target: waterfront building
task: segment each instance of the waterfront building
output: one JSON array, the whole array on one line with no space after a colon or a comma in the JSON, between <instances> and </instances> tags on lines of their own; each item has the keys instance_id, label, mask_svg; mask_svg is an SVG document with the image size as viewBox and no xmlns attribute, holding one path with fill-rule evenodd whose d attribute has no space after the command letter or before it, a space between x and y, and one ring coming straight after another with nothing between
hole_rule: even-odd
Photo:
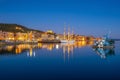
<instances>
[{"instance_id":1,"label":"waterfront building","mask_svg":"<svg viewBox=\"0 0 120 80\"><path fill-rule=\"evenodd\" d=\"M2 30L1 32L0 30L0 40L3 40L4 39L3 34Z\"/></svg>"}]
</instances>

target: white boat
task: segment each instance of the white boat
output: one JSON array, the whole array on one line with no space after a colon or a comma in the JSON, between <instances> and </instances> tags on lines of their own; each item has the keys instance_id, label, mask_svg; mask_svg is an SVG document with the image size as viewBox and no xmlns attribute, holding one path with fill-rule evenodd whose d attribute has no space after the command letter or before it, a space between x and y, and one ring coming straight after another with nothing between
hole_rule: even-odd
<instances>
[{"instance_id":1,"label":"white boat","mask_svg":"<svg viewBox=\"0 0 120 80\"><path fill-rule=\"evenodd\" d=\"M70 29L68 29L68 34L66 36L66 32L64 27L64 39L59 41L62 43L74 43L76 41L72 39L71 40Z\"/></svg>"},{"instance_id":2,"label":"white boat","mask_svg":"<svg viewBox=\"0 0 120 80\"><path fill-rule=\"evenodd\" d=\"M60 40L61 43L74 43L76 41L74 40Z\"/></svg>"},{"instance_id":3,"label":"white boat","mask_svg":"<svg viewBox=\"0 0 120 80\"><path fill-rule=\"evenodd\" d=\"M114 48L115 47L114 44L114 40L111 39L107 36L109 35L105 35L102 39L95 42L93 46L95 48Z\"/></svg>"}]
</instances>

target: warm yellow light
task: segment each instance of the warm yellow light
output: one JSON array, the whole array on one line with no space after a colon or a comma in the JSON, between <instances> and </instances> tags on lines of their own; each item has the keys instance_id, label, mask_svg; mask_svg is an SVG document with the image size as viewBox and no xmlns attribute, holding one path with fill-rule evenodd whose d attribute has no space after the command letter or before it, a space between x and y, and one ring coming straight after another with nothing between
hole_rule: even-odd
<instances>
[{"instance_id":1,"label":"warm yellow light","mask_svg":"<svg viewBox=\"0 0 120 80\"><path fill-rule=\"evenodd\" d=\"M11 39L9 36L9 41Z\"/></svg>"},{"instance_id":2,"label":"warm yellow light","mask_svg":"<svg viewBox=\"0 0 120 80\"><path fill-rule=\"evenodd\" d=\"M8 51L12 51L13 47L14 46L7 46L7 49Z\"/></svg>"},{"instance_id":3,"label":"warm yellow light","mask_svg":"<svg viewBox=\"0 0 120 80\"><path fill-rule=\"evenodd\" d=\"M22 52L21 49L22 48L16 48L16 54L18 54Z\"/></svg>"},{"instance_id":4,"label":"warm yellow light","mask_svg":"<svg viewBox=\"0 0 120 80\"><path fill-rule=\"evenodd\" d=\"M56 48L57 49L59 49L59 45L57 43Z\"/></svg>"},{"instance_id":5,"label":"warm yellow light","mask_svg":"<svg viewBox=\"0 0 120 80\"><path fill-rule=\"evenodd\" d=\"M83 36L82 38L83 42L85 39Z\"/></svg>"},{"instance_id":6,"label":"warm yellow light","mask_svg":"<svg viewBox=\"0 0 120 80\"><path fill-rule=\"evenodd\" d=\"M86 41L82 41L81 45L84 46L86 45Z\"/></svg>"},{"instance_id":7,"label":"warm yellow light","mask_svg":"<svg viewBox=\"0 0 120 80\"><path fill-rule=\"evenodd\" d=\"M53 31L52 30L48 30L47 33L53 33Z\"/></svg>"},{"instance_id":8,"label":"warm yellow light","mask_svg":"<svg viewBox=\"0 0 120 80\"><path fill-rule=\"evenodd\" d=\"M51 51L52 50L54 46L51 44L48 46L47 45L47 49Z\"/></svg>"},{"instance_id":9,"label":"warm yellow light","mask_svg":"<svg viewBox=\"0 0 120 80\"><path fill-rule=\"evenodd\" d=\"M42 47L42 43L38 43L38 47L41 48Z\"/></svg>"},{"instance_id":10,"label":"warm yellow light","mask_svg":"<svg viewBox=\"0 0 120 80\"><path fill-rule=\"evenodd\" d=\"M32 51L33 53L32 48L30 48L30 53L29 51L30 55L31 57L32 55Z\"/></svg>"}]
</instances>

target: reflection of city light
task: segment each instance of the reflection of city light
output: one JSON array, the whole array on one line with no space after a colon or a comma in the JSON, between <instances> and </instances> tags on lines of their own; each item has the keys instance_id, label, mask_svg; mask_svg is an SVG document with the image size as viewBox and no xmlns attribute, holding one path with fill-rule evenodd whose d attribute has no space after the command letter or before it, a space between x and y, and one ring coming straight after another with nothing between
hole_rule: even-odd
<instances>
[{"instance_id":1,"label":"reflection of city light","mask_svg":"<svg viewBox=\"0 0 120 80\"><path fill-rule=\"evenodd\" d=\"M34 51L33 56L35 56L35 52Z\"/></svg>"},{"instance_id":2,"label":"reflection of city light","mask_svg":"<svg viewBox=\"0 0 120 80\"><path fill-rule=\"evenodd\" d=\"M76 42L71 44L72 43L64 43L58 44L54 44L48 43L50 44L45 43L31 44L33 45L29 44L21 44L17 45L13 46L15 45L9 46L8 47L7 45L6 50L11 51L15 50L13 51L17 54L21 53L26 50L29 50L29 53L28 51L27 56L35 56L36 55L33 49L36 48L44 48L51 51L51 50L56 49L62 48L63 49L64 57L67 56L67 57L71 57L71 55L73 55L74 48L78 48L93 44L93 41L88 42L86 41L80 41Z\"/></svg>"},{"instance_id":3,"label":"reflection of city light","mask_svg":"<svg viewBox=\"0 0 120 80\"><path fill-rule=\"evenodd\" d=\"M42 43L38 43L38 47L41 48L42 47Z\"/></svg>"},{"instance_id":4,"label":"reflection of city light","mask_svg":"<svg viewBox=\"0 0 120 80\"><path fill-rule=\"evenodd\" d=\"M22 51L21 47L17 47L15 50L16 54L18 54L22 52Z\"/></svg>"},{"instance_id":5,"label":"reflection of city light","mask_svg":"<svg viewBox=\"0 0 120 80\"><path fill-rule=\"evenodd\" d=\"M86 41L82 41L81 45L84 46L86 45Z\"/></svg>"},{"instance_id":6,"label":"reflection of city light","mask_svg":"<svg viewBox=\"0 0 120 80\"><path fill-rule=\"evenodd\" d=\"M73 52L73 48L74 44L66 44L62 45L63 47L63 52L64 54L67 50L67 53Z\"/></svg>"},{"instance_id":7,"label":"reflection of city light","mask_svg":"<svg viewBox=\"0 0 120 80\"><path fill-rule=\"evenodd\" d=\"M27 52L27 56L29 56L29 52Z\"/></svg>"},{"instance_id":8,"label":"reflection of city light","mask_svg":"<svg viewBox=\"0 0 120 80\"><path fill-rule=\"evenodd\" d=\"M31 57L32 55L32 48L31 47L29 52Z\"/></svg>"},{"instance_id":9,"label":"reflection of city light","mask_svg":"<svg viewBox=\"0 0 120 80\"><path fill-rule=\"evenodd\" d=\"M67 51L68 53L69 54L71 50L70 46L69 45Z\"/></svg>"},{"instance_id":10,"label":"reflection of city light","mask_svg":"<svg viewBox=\"0 0 120 80\"><path fill-rule=\"evenodd\" d=\"M36 55L34 50L34 53L32 48L29 48L29 52L27 52L27 56L30 56L31 57Z\"/></svg>"},{"instance_id":11,"label":"reflection of city light","mask_svg":"<svg viewBox=\"0 0 120 80\"><path fill-rule=\"evenodd\" d=\"M64 43L61 44L62 48L63 46L64 59L65 61L66 54L68 59L71 58L69 57L74 55L73 54L74 48L78 48L76 47L80 48L86 46L94 44L93 43L93 41L89 42L88 42L84 40L85 41L79 41L72 44ZM88 45L88 43L89 43L89 44Z\"/></svg>"},{"instance_id":12,"label":"reflection of city light","mask_svg":"<svg viewBox=\"0 0 120 80\"><path fill-rule=\"evenodd\" d=\"M19 49L17 47L15 51L16 53L17 55L19 53Z\"/></svg>"},{"instance_id":13,"label":"reflection of city light","mask_svg":"<svg viewBox=\"0 0 120 80\"><path fill-rule=\"evenodd\" d=\"M52 44L51 44L47 46L47 49L51 51L53 49L54 45Z\"/></svg>"},{"instance_id":14,"label":"reflection of city light","mask_svg":"<svg viewBox=\"0 0 120 80\"><path fill-rule=\"evenodd\" d=\"M56 48L57 49L59 49L59 45L57 43Z\"/></svg>"},{"instance_id":15,"label":"reflection of city light","mask_svg":"<svg viewBox=\"0 0 120 80\"><path fill-rule=\"evenodd\" d=\"M64 61L66 57L66 53L67 55L68 61L71 54L72 52L73 54L73 49L75 45L76 44L72 44L64 43L66 44L62 44L64 56Z\"/></svg>"},{"instance_id":16,"label":"reflection of city light","mask_svg":"<svg viewBox=\"0 0 120 80\"><path fill-rule=\"evenodd\" d=\"M14 46L7 46L7 49L8 51L12 51L13 47Z\"/></svg>"},{"instance_id":17,"label":"reflection of city light","mask_svg":"<svg viewBox=\"0 0 120 80\"><path fill-rule=\"evenodd\" d=\"M66 48L64 46L63 48L63 53L65 53L66 52Z\"/></svg>"},{"instance_id":18,"label":"reflection of city light","mask_svg":"<svg viewBox=\"0 0 120 80\"><path fill-rule=\"evenodd\" d=\"M63 48L64 60L65 62L65 50L66 50L64 46Z\"/></svg>"}]
</instances>

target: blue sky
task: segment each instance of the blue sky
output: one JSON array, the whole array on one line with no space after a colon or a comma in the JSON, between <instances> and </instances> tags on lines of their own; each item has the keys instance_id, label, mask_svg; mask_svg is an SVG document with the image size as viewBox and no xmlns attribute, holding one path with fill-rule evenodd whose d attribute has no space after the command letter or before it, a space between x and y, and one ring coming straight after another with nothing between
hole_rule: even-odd
<instances>
[{"instance_id":1,"label":"blue sky","mask_svg":"<svg viewBox=\"0 0 120 80\"><path fill-rule=\"evenodd\" d=\"M20 24L26 26L30 28L46 31L46 30L51 29L55 32L58 33L63 33L64 25L65 23L66 25L66 26L71 28L74 32L74 33L84 35L88 35L101 36L109 32L110 29L111 31L111 37L118 38L119 38L120 32L120 1L118 0L0 0L0 22L3 23L15 23Z\"/></svg>"}]
</instances>

